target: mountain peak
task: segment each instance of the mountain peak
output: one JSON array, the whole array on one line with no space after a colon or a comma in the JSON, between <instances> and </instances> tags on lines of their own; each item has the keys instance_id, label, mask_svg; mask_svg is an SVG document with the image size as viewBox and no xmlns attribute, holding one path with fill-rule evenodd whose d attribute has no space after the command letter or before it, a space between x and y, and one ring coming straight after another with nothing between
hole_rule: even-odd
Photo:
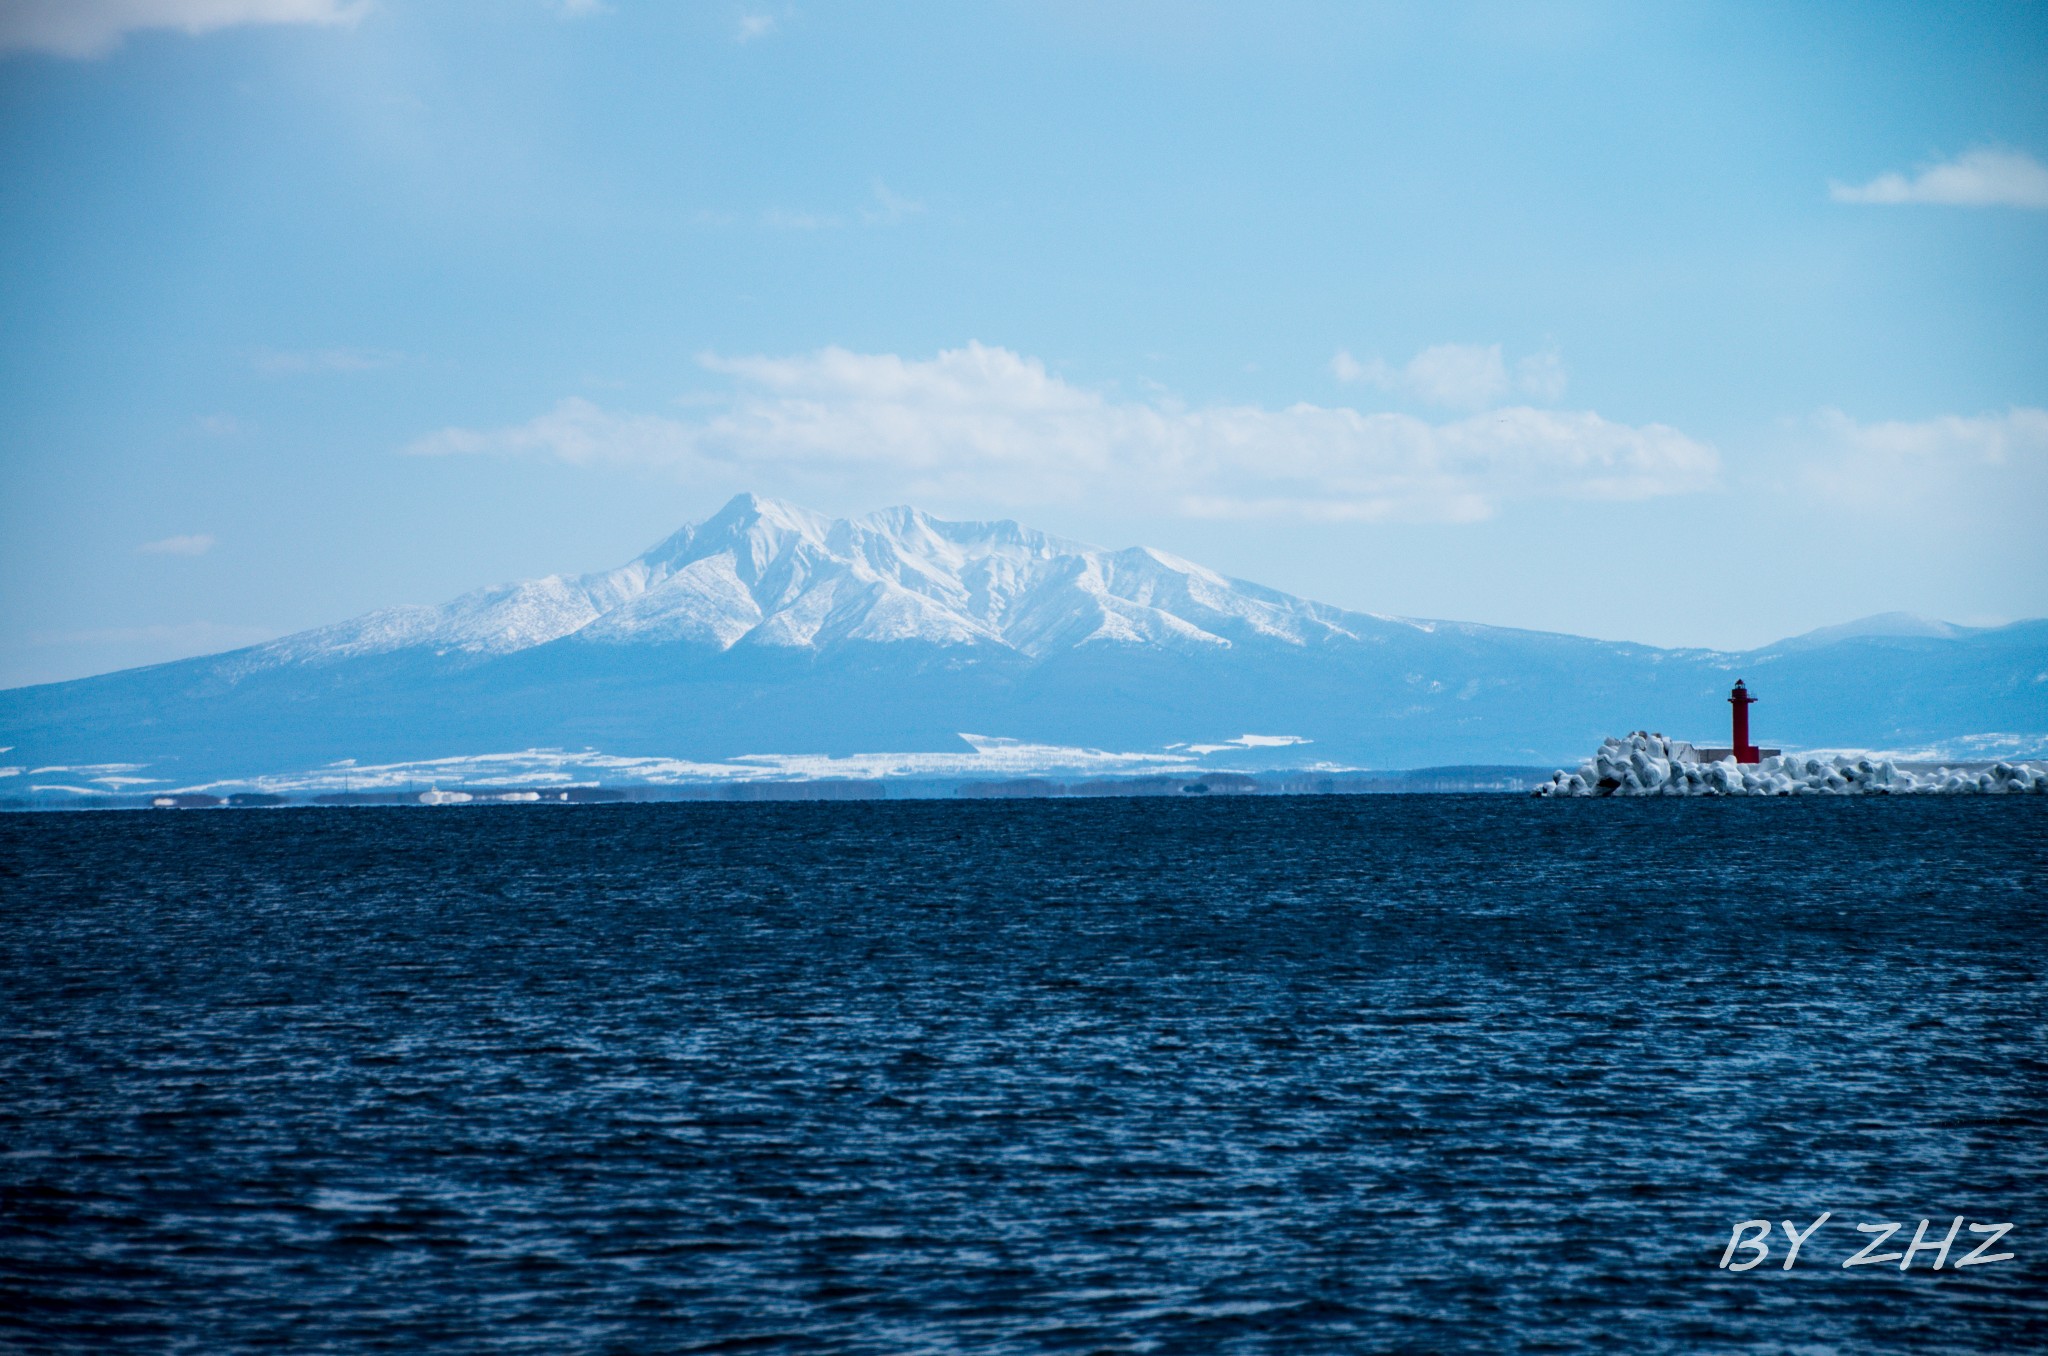
<instances>
[{"instance_id":1,"label":"mountain peak","mask_svg":"<svg viewBox=\"0 0 2048 1356\"><path fill-rule=\"evenodd\" d=\"M773 539L793 535L823 540L833 521L801 506L745 491L733 497L706 519L683 527L644 552L633 564L645 567L657 576L665 575L708 552L716 551L741 540Z\"/></svg>"},{"instance_id":2,"label":"mountain peak","mask_svg":"<svg viewBox=\"0 0 2048 1356\"><path fill-rule=\"evenodd\" d=\"M1895 611L1871 615L1844 623L1823 627L1783 640L1767 648L1782 651L1818 648L1853 639L1874 638L1903 638L1956 639L1973 633L1980 628L1967 627L1905 611Z\"/></svg>"},{"instance_id":3,"label":"mountain peak","mask_svg":"<svg viewBox=\"0 0 2048 1356\"><path fill-rule=\"evenodd\" d=\"M729 533L742 533L760 530L797 533L823 538L835 521L810 509L782 500L745 492L735 496L710 517L694 528L699 538Z\"/></svg>"},{"instance_id":4,"label":"mountain peak","mask_svg":"<svg viewBox=\"0 0 2048 1356\"><path fill-rule=\"evenodd\" d=\"M1032 530L1012 521L956 521L902 505L854 518L833 518L785 501L746 492L614 571L483 589L443 606L380 614L266 646L268 662L417 649L490 656L561 642L612 645L681 645L724 651L741 645L822 652L848 645L885 643L1004 651L1033 660L1080 647L1110 645L1182 651L1353 640L1381 622L1236 581L1160 551L1143 548L1110 551Z\"/></svg>"}]
</instances>

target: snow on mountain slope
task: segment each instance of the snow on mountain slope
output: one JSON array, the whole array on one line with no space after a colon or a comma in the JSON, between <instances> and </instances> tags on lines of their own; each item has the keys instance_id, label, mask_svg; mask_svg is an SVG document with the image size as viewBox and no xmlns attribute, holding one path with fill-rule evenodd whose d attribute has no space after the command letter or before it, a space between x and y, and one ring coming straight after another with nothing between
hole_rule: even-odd
<instances>
[{"instance_id":1,"label":"snow on mountain slope","mask_svg":"<svg viewBox=\"0 0 2048 1356\"><path fill-rule=\"evenodd\" d=\"M1824 627L1782 640L1767 648L1772 651L1785 652L1823 648L1846 640L1908 638L1951 640L1974 633L1981 628L1966 627L1906 612L1890 612L1866 617L1842 624Z\"/></svg>"},{"instance_id":2,"label":"snow on mountain slope","mask_svg":"<svg viewBox=\"0 0 2048 1356\"><path fill-rule=\"evenodd\" d=\"M1000 648L1035 657L1088 644L1203 649L1264 642L1294 646L1360 638L1363 627L1410 625L1337 610L1231 579L1149 548L1106 551L1004 522L951 522L901 507L854 519L831 519L791 504L742 494L705 522L684 528L624 567L575 578L549 578L479 590L437 607L398 607L281 639L247 652L240 667L252 669L325 662L405 650L493 657L571 637L588 644L683 644L726 650L740 645L817 650L859 642Z\"/></svg>"},{"instance_id":3,"label":"snow on mountain slope","mask_svg":"<svg viewBox=\"0 0 2048 1356\"><path fill-rule=\"evenodd\" d=\"M839 520L745 495L616 569L473 591L439 607L396 607L257 648L0 694L0 745L15 746L7 765L33 769L99 768L92 781L131 776L143 764L179 784L548 749L588 758L653 759L679 777L761 756L813 758L817 776L854 775L846 759L958 756L973 729L1047 749L1230 758L1247 767L1553 762L1623 722L1712 739L1726 730L1725 693L1739 673L1764 700L1760 731L1777 746L1812 749L1984 748L2008 758L2048 747L2048 621L1926 635L1930 624L1882 618L1852 625L1859 638L1737 654L1675 650L1455 622L1402 620L1330 608L1209 571L1156 550L1102 550L1005 523L947 522L906 508ZM602 775L654 777L644 761ZM756 662L766 654L805 657L807 663Z\"/></svg>"}]
</instances>

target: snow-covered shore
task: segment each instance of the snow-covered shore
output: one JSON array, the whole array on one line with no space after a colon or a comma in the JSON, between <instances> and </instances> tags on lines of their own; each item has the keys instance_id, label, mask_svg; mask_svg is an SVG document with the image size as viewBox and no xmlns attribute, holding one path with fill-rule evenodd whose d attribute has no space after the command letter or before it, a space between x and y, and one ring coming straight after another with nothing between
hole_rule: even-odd
<instances>
[{"instance_id":1,"label":"snow-covered shore","mask_svg":"<svg viewBox=\"0 0 2048 1356\"><path fill-rule=\"evenodd\" d=\"M2048 794L2048 768L2000 761L1981 771L1945 767L1916 773L1886 759L1792 755L1774 756L1746 766L1729 759L1705 762L1690 744L1639 731L1624 739L1610 738L1574 772L1559 771L1534 791L1537 796L1743 795Z\"/></svg>"}]
</instances>

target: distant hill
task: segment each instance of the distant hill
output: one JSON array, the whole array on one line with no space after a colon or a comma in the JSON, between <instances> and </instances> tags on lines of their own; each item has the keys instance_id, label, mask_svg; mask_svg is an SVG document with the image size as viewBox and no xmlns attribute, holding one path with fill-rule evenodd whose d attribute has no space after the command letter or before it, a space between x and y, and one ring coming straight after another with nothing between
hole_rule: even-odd
<instances>
[{"instance_id":1,"label":"distant hill","mask_svg":"<svg viewBox=\"0 0 2048 1356\"><path fill-rule=\"evenodd\" d=\"M782 502L744 495L616 570L485 588L440 606L395 608L230 653L0 693L1 797L32 785L179 786L415 778L436 758L448 778L674 780L791 775L1027 775L1031 773L1573 762L1606 735L1642 727L1716 743L1725 732L1727 688L1739 675L1762 700L1752 715L1758 738L1789 747L1915 748L1977 739L1991 753L2048 747L2048 621L1974 630L1895 614L1811 633L1748 653L1664 649L1547 633L1345 611L1230 578L1156 550L1103 550L1005 523L947 522L907 508L836 520Z\"/></svg>"},{"instance_id":2,"label":"distant hill","mask_svg":"<svg viewBox=\"0 0 2048 1356\"><path fill-rule=\"evenodd\" d=\"M1905 638L1960 639L1977 633L1981 628L1971 628L1906 612L1890 612L1870 616L1846 623L1821 628L1777 642L1765 650L1771 652L1819 648L1847 640L1878 638Z\"/></svg>"}]
</instances>

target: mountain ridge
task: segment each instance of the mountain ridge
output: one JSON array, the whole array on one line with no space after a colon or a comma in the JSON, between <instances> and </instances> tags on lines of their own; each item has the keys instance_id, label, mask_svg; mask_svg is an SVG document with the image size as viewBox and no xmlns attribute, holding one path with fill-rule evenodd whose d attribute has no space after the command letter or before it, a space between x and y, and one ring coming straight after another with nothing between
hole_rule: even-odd
<instances>
[{"instance_id":1,"label":"mountain ridge","mask_svg":"<svg viewBox=\"0 0 2048 1356\"><path fill-rule=\"evenodd\" d=\"M1742 676L1758 696L1756 736L1786 747L1908 748L1961 739L2009 753L2048 747L2048 621L1979 630L1879 619L1756 652L1672 649L1553 633L1351 611L1295 597L1147 548L1102 549L1007 522L953 522L906 507L838 520L775 500L743 495L612 570L489 586L435 607L389 608L236 651L0 694L1 798L11 774L87 765L191 784L376 763L582 749L585 767L665 767L662 776L858 757L879 768L1030 746L1070 766L1101 766L1101 756L1196 759L1201 767L1413 767L1460 763L1557 765L1619 730L1654 729L1712 744L1724 736L1728 686Z\"/></svg>"},{"instance_id":2,"label":"mountain ridge","mask_svg":"<svg viewBox=\"0 0 2048 1356\"><path fill-rule=\"evenodd\" d=\"M1339 617L1410 626L1426 624L1332 607L1227 577L1153 547L1106 549L1023 527L1012 520L946 520L905 505L838 520L780 501L745 493L699 524L685 526L624 565L579 576L554 575L474 590L442 605L391 607L247 648L253 664L316 662L421 646L498 656L577 636L587 643L685 643L727 649L740 644L816 649L847 641L1005 647L1030 658L1088 643L1230 645L1257 638L1296 645L1327 637L1359 638Z\"/></svg>"},{"instance_id":3,"label":"mountain ridge","mask_svg":"<svg viewBox=\"0 0 2048 1356\"><path fill-rule=\"evenodd\" d=\"M499 657L572 638L591 644L681 644L817 649L851 641L1007 648L1029 659L1090 643L1230 646L1265 640L1302 647L1316 641L1361 640L1393 626L1427 634L1554 636L1649 652L1737 657L1817 649L1851 640L1954 639L2002 629L1961 625L1902 612L1876 614L1741 650L1606 640L1527 628L1345 609L1227 576L1154 547L1104 548L1001 520L948 520L905 505L838 520L788 502L746 492L700 523L687 524L619 567L577 575L557 574L477 588L439 605L397 605L188 662L229 661L241 673L285 665L342 661L420 647L447 654Z\"/></svg>"}]
</instances>

